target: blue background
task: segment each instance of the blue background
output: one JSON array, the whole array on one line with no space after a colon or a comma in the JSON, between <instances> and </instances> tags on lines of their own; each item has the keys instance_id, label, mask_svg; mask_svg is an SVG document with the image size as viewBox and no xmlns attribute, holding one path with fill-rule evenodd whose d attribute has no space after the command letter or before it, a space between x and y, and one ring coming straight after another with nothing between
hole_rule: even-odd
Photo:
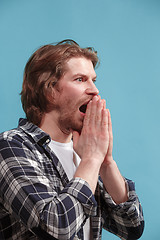
<instances>
[{"instance_id":1,"label":"blue background","mask_svg":"<svg viewBox=\"0 0 160 240\"><path fill-rule=\"evenodd\" d=\"M13 128L17 126L18 118L24 116L20 101L20 95L24 67L31 54L39 47L44 44L55 42L67 38L71 38L78 42L82 47L93 46L98 52L101 62L101 64L97 71L98 76L97 83L101 96L107 100L107 104L112 116L114 139L114 157L123 175L136 181L136 188L143 207L146 224L144 233L141 239L146 240L156 240L160 239L160 222L159 220L160 208L159 200L160 196L159 186L160 156L159 152L160 146L160 112L159 108L160 100L160 12L160 0L150 0L45 0L0 0L0 81L1 85L0 90L0 132ZM119 238L107 232L103 231L103 239L115 240Z\"/></svg>"}]
</instances>

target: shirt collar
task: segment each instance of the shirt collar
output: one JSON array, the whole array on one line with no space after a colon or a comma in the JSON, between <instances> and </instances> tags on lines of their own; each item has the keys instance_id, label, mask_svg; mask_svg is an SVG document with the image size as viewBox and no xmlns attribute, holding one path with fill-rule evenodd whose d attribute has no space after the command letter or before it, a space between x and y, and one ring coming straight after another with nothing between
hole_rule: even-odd
<instances>
[{"instance_id":1,"label":"shirt collar","mask_svg":"<svg viewBox=\"0 0 160 240\"><path fill-rule=\"evenodd\" d=\"M19 120L19 128L23 129L22 130L33 138L35 142L41 145L45 145L49 143L51 140L50 136L39 128L39 127L30 122L27 119L21 118Z\"/></svg>"}]
</instances>

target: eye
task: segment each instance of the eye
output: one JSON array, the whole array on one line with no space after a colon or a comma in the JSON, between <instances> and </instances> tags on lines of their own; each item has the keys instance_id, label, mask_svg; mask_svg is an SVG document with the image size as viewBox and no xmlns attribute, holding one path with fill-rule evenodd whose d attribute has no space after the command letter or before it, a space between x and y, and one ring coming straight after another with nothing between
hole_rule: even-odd
<instances>
[{"instance_id":1,"label":"eye","mask_svg":"<svg viewBox=\"0 0 160 240\"><path fill-rule=\"evenodd\" d=\"M78 77L80 78L74 79L79 82L83 82L83 78L82 77Z\"/></svg>"}]
</instances>

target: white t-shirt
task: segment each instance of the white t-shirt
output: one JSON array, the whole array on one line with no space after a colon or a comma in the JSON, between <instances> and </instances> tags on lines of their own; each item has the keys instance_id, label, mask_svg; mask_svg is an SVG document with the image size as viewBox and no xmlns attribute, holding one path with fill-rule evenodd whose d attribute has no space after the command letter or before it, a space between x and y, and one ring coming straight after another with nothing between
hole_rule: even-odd
<instances>
[{"instance_id":1,"label":"white t-shirt","mask_svg":"<svg viewBox=\"0 0 160 240\"><path fill-rule=\"evenodd\" d=\"M78 155L77 155L73 149L73 143L72 141L68 143L61 143L51 140L51 143L50 141L49 146L58 158L62 165L66 173L69 180L71 180L73 177L79 164L81 160ZM90 228L90 219L87 219L87 220L83 228L84 230L84 240L89 240L91 239Z\"/></svg>"}]
</instances>

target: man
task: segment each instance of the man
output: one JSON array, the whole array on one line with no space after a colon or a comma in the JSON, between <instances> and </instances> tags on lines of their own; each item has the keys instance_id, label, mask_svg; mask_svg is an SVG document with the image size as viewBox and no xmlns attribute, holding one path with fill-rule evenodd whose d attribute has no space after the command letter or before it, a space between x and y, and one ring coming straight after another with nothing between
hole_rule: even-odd
<instances>
[{"instance_id":1,"label":"man","mask_svg":"<svg viewBox=\"0 0 160 240\"><path fill-rule=\"evenodd\" d=\"M95 68L98 62L97 53L91 48L80 48L78 44L71 40L67 40L54 45L46 45L37 50L30 58L25 68L23 85L21 96L23 108L26 114L26 119L20 119L19 128L0 134L0 166L1 170L0 183L0 239L14 239L18 240L33 239L101 239L102 227L123 239L138 239L143 231L144 221L141 206L136 195L133 182L122 177L112 156L113 139L111 119L109 111L106 107L105 100L100 98L98 90L95 85L96 77Z\"/></svg>"}]
</instances>

